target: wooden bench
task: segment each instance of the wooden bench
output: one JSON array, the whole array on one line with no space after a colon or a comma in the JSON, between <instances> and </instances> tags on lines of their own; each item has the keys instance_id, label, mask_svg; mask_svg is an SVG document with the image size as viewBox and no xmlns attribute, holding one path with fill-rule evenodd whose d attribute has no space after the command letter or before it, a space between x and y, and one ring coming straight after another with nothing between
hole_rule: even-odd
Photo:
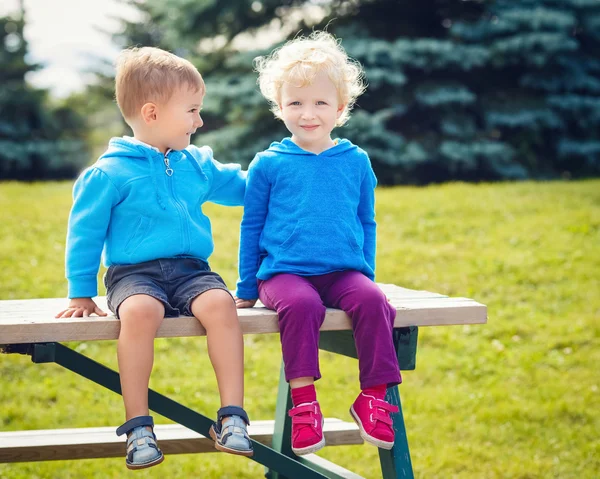
<instances>
[{"instance_id":1,"label":"wooden bench","mask_svg":"<svg viewBox=\"0 0 600 479\"><path fill-rule=\"evenodd\" d=\"M30 355L34 363L54 362L117 393L121 394L118 373L59 343L67 341L117 340L120 324L114 317L57 319L53 315L63 307L66 299L0 300L0 342L3 353L18 353ZM379 284L397 311L394 333L394 339L401 371L415 369L418 327L486 323L487 307L470 299L452 298L431 292L410 290L393 285ZM114 435L114 428L88 428L44 431L26 431L0 432L0 462L9 462L106 457L119 457L123 455L122 440ZM254 441L255 455L251 459L266 466L268 478L323 478L360 477L355 474L315 455L297 457L291 452L290 435L291 424L287 412L291 404L289 388L281 369L275 421L253 421L250 432ZM178 423L174 425L157 425L161 446L167 454L215 452L207 435L213 420L151 390L149 394L150 409ZM383 478L412 478L413 474L398 388L389 388L386 399L400 408L399 413L393 415L396 441L392 451L379 450ZM350 320L341 310L328 309L321 331L320 349L356 358ZM277 314L258 305L254 308L238 310L239 318L244 334L278 333ZM362 442L355 424L328 418L326 422L326 440L328 445L356 444ZM181 317L164 320L157 337L203 336L206 332L195 318ZM106 310L105 298L96 298L100 307Z\"/></svg>"},{"instance_id":2,"label":"wooden bench","mask_svg":"<svg viewBox=\"0 0 600 479\"><path fill-rule=\"evenodd\" d=\"M71 429L0 432L0 463L31 462L54 460L67 460L120 457L124 456L123 438L115 435L115 427L96 427ZM154 429L160 441L160 447L166 455L216 452L213 440L181 425L169 424L157 424ZM356 424L333 418L326 418L323 430L328 446L363 444ZM254 440L266 445L272 444L275 421L253 421L249 428L249 433Z\"/></svg>"}]
</instances>

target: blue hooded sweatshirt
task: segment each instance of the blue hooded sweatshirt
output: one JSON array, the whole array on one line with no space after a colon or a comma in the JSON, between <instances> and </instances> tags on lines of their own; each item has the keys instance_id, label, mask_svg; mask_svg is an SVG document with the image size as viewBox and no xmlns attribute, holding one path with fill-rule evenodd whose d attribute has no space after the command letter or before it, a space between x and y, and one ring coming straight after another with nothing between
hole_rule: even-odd
<instances>
[{"instance_id":1,"label":"blue hooded sweatshirt","mask_svg":"<svg viewBox=\"0 0 600 479\"><path fill-rule=\"evenodd\" d=\"M212 150L206 146L199 148L193 145L181 151L170 151L165 155L155 148L131 138L111 138L107 150L96 163L84 171L76 181L73 191L73 204L69 219L66 250L66 275L69 286L68 298L97 296L97 274L101 257L105 266L116 264L134 264L159 258L192 257L207 261L214 248L210 221L202 212L202 204L207 201L230 206L243 205L246 177L239 165L219 163L213 159Z\"/></svg>"},{"instance_id":2,"label":"blue hooded sweatshirt","mask_svg":"<svg viewBox=\"0 0 600 479\"><path fill-rule=\"evenodd\" d=\"M318 154L303 150L288 137L281 142L273 142L267 150L256 155L249 168L240 240L239 273L236 295L244 299L258 299L257 279L265 280L279 273L288 273L305 276L320 275L342 270L357 270L374 280L376 237L376 228L374 206L374 189L377 182L366 152L344 139L331 148Z\"/></svg>"}]
</instances>

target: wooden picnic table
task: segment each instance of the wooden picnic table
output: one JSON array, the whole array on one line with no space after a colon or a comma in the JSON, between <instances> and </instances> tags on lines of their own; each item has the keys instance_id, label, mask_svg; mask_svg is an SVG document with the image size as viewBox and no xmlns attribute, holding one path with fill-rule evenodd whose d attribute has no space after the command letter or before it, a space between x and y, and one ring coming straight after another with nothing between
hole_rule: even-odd
<instances>
[{"instance_id":1,"label":"wooden picnic table","mask_svg":"<svg viewBox=\"0 0 600 479\"><path fill-rule=\"evenodd\" d=\"M115 340L119 336L120 322L114 316L81 318L54 318L55 313L65 307L65 298L9 300L0 301L0 345L3 353L18 353L31 356L33 363L54 362L117 393L121 393L118 373L60 343L71 341ZM389 284L378 284L397 311L394 327L394 341L401 370L415 370L418 328L424 326L443 326L486 323L487 307L469 298L455 298L425 291L412 290ZM300 457L292 454L290 438L291 422L287 412L291 405L290 389L281 367L275 421L261 421L251 432L255 454L250 459L265 465L269 479L292 478L355 478L359 476L314 454ZM122 441L115 438L112 427L63 430L0 432L0 462L10 462L123 456ZM208 430L214 420L188 408L150 389L149 408L179 424L158 426L169 433L160 443L167 454L213 451L208 440ZM398 388L388 388L386 400L400 408L393 416L396 439L391 451L379 450L383 478L414 478ZM356 358L350 318L340 310L328 309L321 331L320 349ZM277 314L258 303L254 308L237 310L244 335L279 333ZM206 335L205 330L194 317L165 318L158 332L158 337L185 337ZM325 432L327 445L355 444L363 442L354 424L335 419L327 418ZM94 299L103 310L108 311L104 296Z\"/></svg>"}]
</instances>

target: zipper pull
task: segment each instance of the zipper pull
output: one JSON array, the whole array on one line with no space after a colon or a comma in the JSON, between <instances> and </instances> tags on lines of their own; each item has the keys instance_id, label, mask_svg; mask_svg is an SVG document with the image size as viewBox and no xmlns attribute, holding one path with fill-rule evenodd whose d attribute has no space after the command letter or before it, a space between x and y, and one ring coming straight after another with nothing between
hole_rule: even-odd
<instances>
[{"instance_id":1,"label":"zipper pull","mask_svg":"<svg viewBox=\"0 0 600 479\"><path fill-rule=\"evenodd\" d=\"M166 167L165 172L167 175L168 176L172 176L172 175L174 171L170 166L170 163L166 153L164 156L164 162Z\"/></svg>"}]
</instances>

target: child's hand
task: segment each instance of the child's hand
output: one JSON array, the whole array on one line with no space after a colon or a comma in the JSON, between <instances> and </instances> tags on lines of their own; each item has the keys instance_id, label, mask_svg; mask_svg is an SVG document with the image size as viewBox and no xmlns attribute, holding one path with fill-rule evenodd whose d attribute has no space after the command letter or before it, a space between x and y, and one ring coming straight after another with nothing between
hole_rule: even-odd
<instances>
[{"instance_id":1,"label":"child's hand","mask_svg":"<svg viewBox=\"0 0 600 479\"><path fill-rule=\"evenodd\" d=\"M247 299L243 299L235 297L236 308L249 308L253 307L256 303L258 299L253 299L249 300Z\"/></svg>"},{"instance_id":2,"label":"child's hand","mask_svg":"<svg viewBox=\"0 0 600 479\"><path fill-rule=\"evenodd\" d=\"M55 317L58 318L87 317L94 313L95 313L99 316L107 316L107 313L100 309L91 298L74 298L70 300L68 308L58 313Z\"/></svg>"}]
</instances>

